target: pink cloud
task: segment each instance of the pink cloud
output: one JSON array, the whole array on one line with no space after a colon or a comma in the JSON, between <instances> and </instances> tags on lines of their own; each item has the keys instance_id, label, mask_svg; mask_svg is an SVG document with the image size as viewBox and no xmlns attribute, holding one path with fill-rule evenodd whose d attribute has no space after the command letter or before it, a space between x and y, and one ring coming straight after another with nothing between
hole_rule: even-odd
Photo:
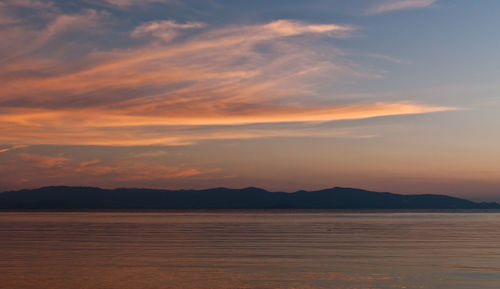
<instances>
[{"instance_id":1,"label":"pink cloud","mask_svg":"<svg viewBox=\"0 0 500 289\"><path fill-rule=\"evenodd\" d=\"M368 14L376 14L401 10L406 10L424 8L428 7L433 5L438 0L386 0L372 7L368 10Z\"/></svg>"},{"instance_id":2,"label":"pink cloud","mask_svg":"<svg viewBox=\"0 0 500 289\"><path fill-rule=\"evenodd\" d=\"M33 154L23 153L19 153L18 155L24 160L35 164L35 166L42 168L60 168L64 166L70 162L71 160L62 156L63 155L51 156L46 156Z\"/></svg>"},{"instance_id":3,"label":"pink cloud","mask_svg":"<svg viewBox=\"0 0 500 289\"><path fill-rule=\"evenodd\" d=\"M196 22L178 23L174 21L170 20L163 20L159 21L153 21L142 24L138 26L132 31L131 36L134 37L139 37L147 35L151 35L158 38L165 40L171 40L177 36L182 30L197 29L202 28L206 26L206 24L201 22Z\"/></svg>"},{"instance_id":4,"label":"pink cloud","mask_svg":"<svg viewBox=\"0 0 500 289\"><path fill-rule=\"evenodd\" d=\"M16 149L28 147L27 145L11 145L11 146L6 148L0 149L0 153L5 152L11 151L12 150L16 150Z\"/></svg>"},{"instance_id":5,"label":"pink cloud","mask_svg":"<svg viewBox=\"0 0 500 289\"><path fill-rule=\"evenodd\" d=\"M80 184L82 180L90 180L95 183L106 182L132 183L153 182L177 179L181 179L213 174L221 171L216 168L197 168L188 166L176 165L170 165L140 161L112 161L104 162L98 159L80 161L66 157L61 154L55 156L51 156L31 153L19 153L18 156L23 162L17 162L7 166L0 166L0 181L7 185L14 186L23 186L31 183L39 185L42 184L51 184L51 182L63 180L67 184Z\"/></svg>"},{"instance_id":6,"label":"pink cloud","mask_svg":"<svg viewBox=\"0 0 500 289\"><path fill-rule=\"evenodd\" d=\"M446 111L454 108L401 101L336 103L331 87L361 78L381 78L384 73L354 65L342 50L330 45L324 45L321 39L350 37L358 29L350 25L331 23L314 23L285 19L263 23L212 28L201 22L176 22L172 20L149 21L139 25L123 36L133 43L141 36L149 35L138 44L123 48L107 49L83 40L91 37L96 31L113 35L113 29L103 20L112 17L105 12L88 9L71 14L54 11L44 27L20 26L9 32L15 40L7 50L16 51L5 60L0 68L0 75L6 79L0 87L0 143L8 144L125 145L186 145L209 139L321 135L325 133L309 130L278 132L274 130L235 131L237 125L280 123L308 123ZM150 131L150 126L177 127L232 126L226 132L194 134L180 130L167 134ZM77 46L65 42L64 34L78 34ZM82 50L73 62L62 56L75 54L75 46ZM41 48L54 42L62 43L56 51ZM142 1L119 1L113 4L128 6ZM338 136L346 134L342 132L329 134ZM159 37L170 41L158 41Z\"/></svg>"}]
</instances>

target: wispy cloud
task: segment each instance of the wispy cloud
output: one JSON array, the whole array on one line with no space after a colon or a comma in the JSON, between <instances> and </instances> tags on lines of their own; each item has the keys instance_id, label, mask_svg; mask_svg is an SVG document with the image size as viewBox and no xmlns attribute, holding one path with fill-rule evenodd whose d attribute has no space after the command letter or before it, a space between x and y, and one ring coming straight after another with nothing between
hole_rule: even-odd
<instances>
[{"instance_id":1,"label":"wispy cloud","mask_svg":"<svg viewBox=\"0 0 500 289\"><path fill-rule=\"evenodd\" d=\"M339 133L328 131L322 132L313 130L289 129L277 131L272 129L244 130L239 126L229 130L227 126L255 124L321 122L358 119L386 116L416 114L453 110L453 108L436 106L428 106L409 103L376 103L372 104L359 104L316 108L312 107L293 106L242 108L233 111L220 109L213 111L207 110L204 115L197 115L196 111L192 113L172 110L172 116L155 115L150 116L121 114L112 114L108 111L65 111L51 112L30 110L8 114L0 115L0 122L10 122L10 127L4 127L5 136L1 139L5 142L28 142L32 144L99 145L185 145L195 143L202 140L217 139L222 139L303 136L320 136L329 135L333 137L351 137L351 134ZM221 126L220 130L208 130L206 126ZM203 128L207 131L197 131L193 134L193 128ZM41 127L35 126L43 122ZM180 129L175 127L184 127Z\"/></svg>"},{"instance_id":2,"label":"wispy cloud","mask_svg":"<svg viewBox=\"0 0 500 289\"><path fill-rule=\"evenodd\" d=\"M35 9L45 9L54 7L54 5L52 1L35 0L17 0L15 1L3 0L1 1L0 2L0 7L12 6L28 8Z\"/></svg>"},{"instance_id":3,"label":"wispy cloud","mask_svg":"<svg viewBox=\"0 0 500 289\"><path fill-rule=\"evenodd\" d=\"M433 5L438 0L387 0L389 1L384 1L368 9L367 14L376 14L395 11L402 10L407 10L423 8L429 7Z\"/></svg>"},{"instance_id":4,"label":"wispy cloud","mask_svg":"<svg viewBox=\"0 0 500 289\"><path fill-rule=\"evenodd\" d=\"M177 36L180 32L180 30L197 29L202 28L206 26L206 24L201 22L196 22L178 23L174 21L170 20L164 20L160 21L153 21L142 24L135 28L131 35L134 37L139 37L149 35L165 40L171 40Z\"/></svg>"},{"instance_id":5,"label":"wispy cloud","mask_svg":"<svg viewBox=\"0 0 500 289\"><path fill-rule=\"evenodd\" d=\"M220 172L218 168L196 168L187 166L175 165L167 165L155 163L139 161L130 161L124 160L103 162L98 159L93 159L86 161L80 161L66 157L61 154L55 155L46 155L31 153L19 153L18 158L23 161L26 167L19 171L8 171L8 168L0 168L1 175L0 180L7 182L15 182L19 181L25 183L35 182L36 183L44 182L44 179L50 180L54 178L67 178L73 180L93 178L94 179L100 179L104 178L119 182L126 182L160 180L184 178ZM16 174L16 178L12 178L11 174Z\"/></svg>"},{"instance_id":6,"label":"wispy cloud","mask_svg":"<svg viewBox=\"0 0 500 289\"><path fill-rule=\"evenodd\" d=\"M11 151L12 150L16 150L16 149L28 147L27 145L12 145L6 148L2 148L0 149L0 153L5 152Z\"/></svg>"},{"instance_id":7,"label":"wispy cloud","mask_svg":"<svg viewBox=\"0 0 500 289\"><path fill-rule=\"evenodd\" d=\"M67 158L60 154L56 156L48 156L32 154L25 153L21 153L19 154L18 154L21 159L32 162L38 167L45 168L55 168L55 167L59 168L63 166L64 166L70 162L70 159Z\"/></svg>"},{"instance_id":8,"label":"wispy cloud","mask_svg":"<svg viewBox=\"0 0 500 289\"><path fill-rule=\"evenodd\" d=\"M0 144L54 144L137 145L160 144L167 145L190 144L206 139L270 137L274 136L317 135L317 131L308 130L277 132L271 129L236 131L239 125L280 123L307 123L445 111L453 108L401 101L336 103L332 87L361 78L382 78L384 72L362 67L349 59L349 54L324 40L350 37L359 29L352 25L333 23L312 23L284 19L261 23L216 27L200 22L179 22L169 19L144 22L127 31L114 31L109 12L86 9L68 14L51 7L37 8L50 10L48 18L35 26L28 23L6 27L5 33L12 36L7 48L0 46L0 50L15 51L2 61L0 76L5 80L0 87ZM181 129L171 129L185 126L197 127L220 126L222 131L192 135ZM116 38L116 34L122 35L126 47L108 47L99 43L105 38ZM133 1L115 1L117 5L132 5ZM170 133L157 133L156 127L162 127Z\"/></svg>"},{"instance_id":9,"label":"wispy cloud","mask_svg":"<svg viewBox=\"0 0 500 289\"><path fill-rule=\"evenodd\" d=\"M162 150L158 150L154 151L149 151L138 153L131 154L131 157L134 158L155 158L167 155L167 152Z\"/></svg>"},{"instance_id":10,"label":"wispy cloud","mask_svg":"<svg viewBox=\"0 0 500 289\"><path fill-rule=\"evenodd\" d=\"M357 29L355 27L346 25L326 24L310 24L298 21L288 20L279 20L260 26L252 27L259 31L266 32L272 35L277 36L290 36L308 34L330 34L330 36L349 36L352 31Z\"/></svg>"},{"instance_id":11,"label":"wispy cloud","mask_svg":"<svg viewBox=\"0 0 500 289\"><path fill-rule=\"evenodd\" d=\"M121 7L128 7L133 6L144 5L154 3L167 3L175 1L176 0L103 0L106 2L110 4L115 5Z\"/></svg>"}]
</instances>

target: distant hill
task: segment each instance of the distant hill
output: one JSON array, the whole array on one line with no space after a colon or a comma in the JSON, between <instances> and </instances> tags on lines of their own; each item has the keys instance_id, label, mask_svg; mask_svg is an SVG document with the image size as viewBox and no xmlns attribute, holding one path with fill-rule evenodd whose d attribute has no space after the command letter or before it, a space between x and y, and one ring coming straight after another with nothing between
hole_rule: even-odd
<instances>
[{"instance_id":1,"label":"distant hill","mask_svg":"<svg viewBox=\"0 0 500 289\"><path fill-rule=\"evenodd\" d=\"M500 209L500 205L496 203L478 203L463 199L442 195L406 195L368 191L359 189L338 187L315 191L298 191L294 193L272 192L253 187L242 189L216 188L204 190L164 190L142 189L133 188L129 189L122 188L110 190L91 187L74 187L58 186L56 187L45 187L37 189L4 192L0 194L0 210L49 209L191 209L269 209L273 208L286 209Z\"/></svg>"}]
</instances>

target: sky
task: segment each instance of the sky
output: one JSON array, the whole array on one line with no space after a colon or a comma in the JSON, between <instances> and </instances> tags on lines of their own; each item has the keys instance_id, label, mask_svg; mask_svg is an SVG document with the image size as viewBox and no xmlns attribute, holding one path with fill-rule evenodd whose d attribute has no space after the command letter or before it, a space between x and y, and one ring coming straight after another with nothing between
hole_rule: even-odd
<instances>
[{"instance_id":1,"label":"sky","mask_svg":"<svg viewBox=\"0 0 500 289\"><path fill-rule=\"evenodd\" d=\"M500 201L500 80L500 39L498 35L500 2L495 0L349 0L268 1L254 0L82 0L78 1L0 0L0 179L0 191L55 185L97 186L105 188L131 187L200 189L214 187L239 188L253 186L276 191L312 190L340 186L407 194L437 193L488 201Z\"/></svg>"}]
</instances>

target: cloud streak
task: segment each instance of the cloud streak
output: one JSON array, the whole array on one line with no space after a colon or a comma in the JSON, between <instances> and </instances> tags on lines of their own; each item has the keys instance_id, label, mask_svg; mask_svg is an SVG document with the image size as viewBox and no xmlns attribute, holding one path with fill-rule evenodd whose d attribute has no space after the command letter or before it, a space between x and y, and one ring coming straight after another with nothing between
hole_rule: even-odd
<instances>
[{"instance_id":1,"label":"cloud streak","mask_svg":"<svg viewBox=\"0 0 500 289\"><path fill-rule=\"evenodd\" d=\"M12 150L16 150L16 149L28 147L27 145L11 145L11 146L6 148L0 149L0 153L5 152L11 151Z\"/></svg>"},{"instance_id":2,"label":"cloud streak","mask_svg":"<svg viewBox=\"0 0 500 289\"><path fill-rule=\"evenodd\" d=\"M243 139L264 137L307 136L322 135L322 132L307 130L290 130L279 132L263 129L257 130L236 132L237 128L230 130L226 126L257 124L288 123L310 123L359 119L399 115L418 114L453 110L453 108L445 107L420 105L411 103L373 103L313 108L299 106L279 107L259 107L250 109L206 111L203 115L197 115L195 110L193 113L183 115L183 111L177 112L173 111L171 116L160 115L152 116L121 114L110 114L110 111L54 111L26 110L22 112L18 111L0 116L0 123L9 123L12 128L4 127L6 134L0 137L0 141L5 143L56 144L76 145L80 144L91 145L183 145L209 139ZM226 133L209 131L208 133L198 132L194 136L186 132L188 127L201 129L209 126L225 126ZM152 130L151 126L166 129L158 131ZM351 136L334 134L328 133L334 137ZM181 126L185 129L173 129Z\"/></svg>"},{"instance_id":3,"label":"cloud streak","mask_svg":"<svg viewBox=\"0 0 500 289\"><path fill-rule=\"evenodd\" d=\"M402 10L420 9L432 6L438 0L390 0L386 1L379 3L379 4L368 9L367 13L371 15Z\"/></svg>"},{"instance_id":4,"label":"cloud streak","mask_svg":"<svg viewBox=\"0 0 500 289\"><path fill-rule=\"evenodd\" d=\"M106 2L112 5L113 5L124 8L135 6L145 5L155 3L165 3L174 2L171 0L103 0Z\"/></svg>"},{"instance_id":5,"label":"cloud streak","mask_svg":"<svg viewBox=\"0 0 500 289\"><path fill-rule=\"evenodd\" d=\"M19 156L22 160L27 161L34 163L37 167L44 168L53 168L57 167L58 168L66 165L70 160L70 159L63 157L61 154L57 156L45 156L33 154L24 153L20 153Z\"/></svg>"},{"instance_id":6,"label":"cloud streak","mask_svg":"<svg viewBox=\"0 0 500 289\"><path fill-rule=\"evenodd\" d=\"M183 30L199 29L205 27L207 24L200 22L196 22L178 23L174 21L170 20L163 20L161 21L153 21L142 24L137 27L132 31L131 36L134 37L140 37L144 36L149 35L168 41L173 39Z\"/></svg>"},{"instance_id":7,"label":"cloud streak","mask_svg":"<svg viewBox=\"0 0 500 289\"><path fill-rule=\"evenodd\" d=\"M13 145L22 144L148 145L155 144L168 145L191 144L199 141L213 139L317 135L325 135L317 131L305 130L278 132L272 129L236 131L241 125L285 123L311 123L446 111L454 108L414 103L405 101L336 103L332 87L361 78L382 78L385 72L365 68L349 60L348 53L330 44L331 40L351 37L359 29L352 25L332 23L314 23L285 19L261 23L215 27L198 21L177 22L171 19L147 21L126 31L115 31L112 24L116 20L107 12L84 8L80 12L64 13L50 5L46 7L38 5L37 9L46 10L46 19L35 25L23 18L15 19L23 23L7 27L3 33L13 36L9 51L17 51L5 58L0 69L0 77L5 80L0 88L0 127L4 133L0 137L0 143ZM200 131L209 126L220 126L220 131L191 135L184 127L194 127ZM115 47L105 41L118 33L125 38L126 46ZM115 5L128 6L142 1L113 1Z\"/></svg>"},{"instance_id":8,"label":"cloud streak","mask_svg":"<svg viewBox=\"0 0 500 289\"><path fill-rule=\"evenodd\" d=\"M48 155L33 153L19 153L14 161L22 164L14 167L8 166L0 166L0 180L3 184L7 184L15 186L30 186L33 184L38 187L40 184L53 185L54 180L69 185L85 185L85 181L91 180L94 182L113 182L137 184L153 181L164 181L174 179L187 179L217 173L221 170L217 168L198 168L182 165L170 165L134 160L102 161L98 159L82 160L78 160L67 157L62 154L52 155Z\"/></svg>"}]
</instances>

